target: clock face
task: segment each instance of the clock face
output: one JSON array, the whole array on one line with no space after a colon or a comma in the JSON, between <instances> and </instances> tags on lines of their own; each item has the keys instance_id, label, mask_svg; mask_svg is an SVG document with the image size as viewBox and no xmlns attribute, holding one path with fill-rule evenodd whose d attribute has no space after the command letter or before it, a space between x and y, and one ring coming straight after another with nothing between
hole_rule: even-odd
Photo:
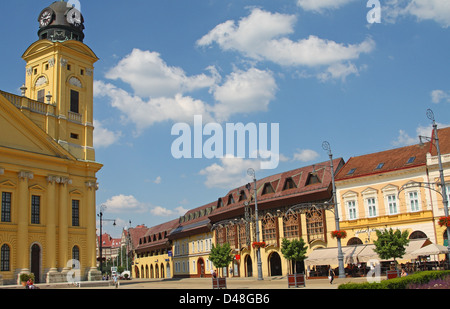
<instances>
[{"instance_id":1,"label":"clock face","mask_svg":"<svg viewBox=\"0 0 450 309\"><path fill-rule=\"evenodd\" d=\"M53 13L51 10L47 9L48 10L43 11L41 15L40 14L39 22L41 26L41 27L45 27L49 25L52 22L53 18Z\"/></svg>"}]
</instances>

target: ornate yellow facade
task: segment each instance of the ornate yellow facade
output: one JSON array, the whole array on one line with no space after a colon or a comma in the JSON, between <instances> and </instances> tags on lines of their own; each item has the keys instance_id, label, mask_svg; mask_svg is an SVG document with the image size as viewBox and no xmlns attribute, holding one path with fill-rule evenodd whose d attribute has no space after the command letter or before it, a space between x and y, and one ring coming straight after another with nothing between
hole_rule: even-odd
<instances>
[{"instance_id":1,"label":"ornate yellow facade","mask_svg":"<svg viewBox=\"0 0 450 309\"><path fill-rule=\"evenodd\" d=\"M0 277L5 285L18 282L20 273L34 273L36 282L58 282L70 280L92 280L100 278L96 268L96 229L95 198L97 187L96 174L103 166L96 162L93 141L93 65L99 59L83 42L66 38L61 40L42 38L31 45L22 56L26 63L26 74L21 96L0 91L0 189L1 197L0 220L0 244L1 254ZM59 27L56 16L71 8L64 2L54 2L47 10L54 14L48 24L41 24L41 31L50 27L54 30Z\"/></svg>"}]
</instances>

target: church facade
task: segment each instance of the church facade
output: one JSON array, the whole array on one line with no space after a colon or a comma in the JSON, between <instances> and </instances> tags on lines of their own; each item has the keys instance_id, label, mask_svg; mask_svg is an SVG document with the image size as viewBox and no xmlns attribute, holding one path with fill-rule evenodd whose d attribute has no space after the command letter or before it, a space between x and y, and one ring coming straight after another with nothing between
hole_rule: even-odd
<instances>
[{"instance_id":1,"label":"church facade","mask_svg":"<svg viewBox=\"0 0 450 309\"><path fill-rule=\"evenodd\" d=\"M94 64L98 59L91 49L83 43L83 15L65 1L57 1L39 13L39 39L28 47L22 57L26 61L25 82L21 88L21 95L0 91L0 189L1 197L0 220L0 245L1 255L0 276L4 284L19 283L20 273L33 273L37 282L62 282L73 280L96 280L101 277L96 268L96 227L95 198L97 187L96 173L103 167L95 159L95 151L93 145L93 78Z\"/></svg>"}]
</instances>

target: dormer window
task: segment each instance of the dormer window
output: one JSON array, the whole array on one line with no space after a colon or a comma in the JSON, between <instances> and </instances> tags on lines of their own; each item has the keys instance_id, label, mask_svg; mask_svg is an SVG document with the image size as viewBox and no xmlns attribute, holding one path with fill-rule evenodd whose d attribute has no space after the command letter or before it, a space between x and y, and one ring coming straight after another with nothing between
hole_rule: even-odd
<instances>
[{"instance_id":1,"label":"dormer window","mask_svg":"<svg viewBox=\"0 0 450 309\"><path fill-rule=\"evenodd\" d=\"M270 183L266 183L264 186L262 193L262 195L273 193L275 192L271 184Z\"/></svg>"},{"instance_id":2,"label":"dormer window","mask_svg":"<svg viewBox=\"0 0 450 309\"><path fill-rule=\"evenodd\" d=\"M308 178L306 182L306 185L310 185L319 183L321 182L319 178L316 173L309 173Z\"/></svg>"},{"instance_id":3,"label":"dormer window","mask_svg":"<svg viewBox=\"0 0 450 309\"><path fill-rule=\"evenodd\" d=\"M239 202L242 201L246 200L247 198L246 194L244 190L241 190L240 193L239 198Z\"/></svg>"},{"instance_id":4,"label":"dormer window","mask_svg":"<svg viewBox=\"0 0 450 309\"><path fill-rule=\"evenodd\" d=\"M283 189L283 191L286 190L296 188L296 186L292 178L290 177L286 179Z\"/></svg>"},{"instance_id":5,"label":"dormer window","mask_svg":"<svg viewBox=\"0 0 450 309\"><path fill-rule=\"evenodd\" d=\"M234 198L233 197L231 193L228 197L228 200L227 205L234 204L235 202Z\"/></svg>"}]
</instances>

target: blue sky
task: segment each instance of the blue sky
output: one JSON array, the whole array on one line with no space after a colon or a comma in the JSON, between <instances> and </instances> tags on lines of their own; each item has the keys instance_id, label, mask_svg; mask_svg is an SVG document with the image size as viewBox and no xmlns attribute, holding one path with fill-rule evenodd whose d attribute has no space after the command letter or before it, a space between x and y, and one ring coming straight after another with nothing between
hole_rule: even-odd
<instances>
[{"instance_id":1,"label":"blue sky","mask_svg":"<svg viewBox=\"0 0 450 309\"><path fill-rule=\"evenodd\" d=\"M327 160L327 153L320 147L325 139L330 142L334 157L351 157L416 143L418 134L430 135L430 122L426 116L426 109L431 107L440 126L450 125L450 103L449 63L450 7L448 0L381 0L371 7L366 0L224 0L118 1L80 0L81 10L85 20L85 42L101 60L95 65L95 143L97 158L104 166L98 177L97 205L106 204L105 218L117 219L118 227L106 226L105 230L117 237L130 219L133 226L140 224L151 226L176 218L188 210L216 200L234 188L252 180L245 173L249 167L254 167L258 178ZM275 170L259 169L259 159L241 158L175 159L171 152L171 145L177 137L170 134L175 123L193 123L194 115L202 115L204 123L256 123L279 124L280 163ZM18 94L25 77L25 63L20 57L27 47L37 40L38 14L52 1L16 0L0 2L2 35L0 89ZM379 6L380 23L369 23L366 15Z\"/></svg>"}]
</instances>

